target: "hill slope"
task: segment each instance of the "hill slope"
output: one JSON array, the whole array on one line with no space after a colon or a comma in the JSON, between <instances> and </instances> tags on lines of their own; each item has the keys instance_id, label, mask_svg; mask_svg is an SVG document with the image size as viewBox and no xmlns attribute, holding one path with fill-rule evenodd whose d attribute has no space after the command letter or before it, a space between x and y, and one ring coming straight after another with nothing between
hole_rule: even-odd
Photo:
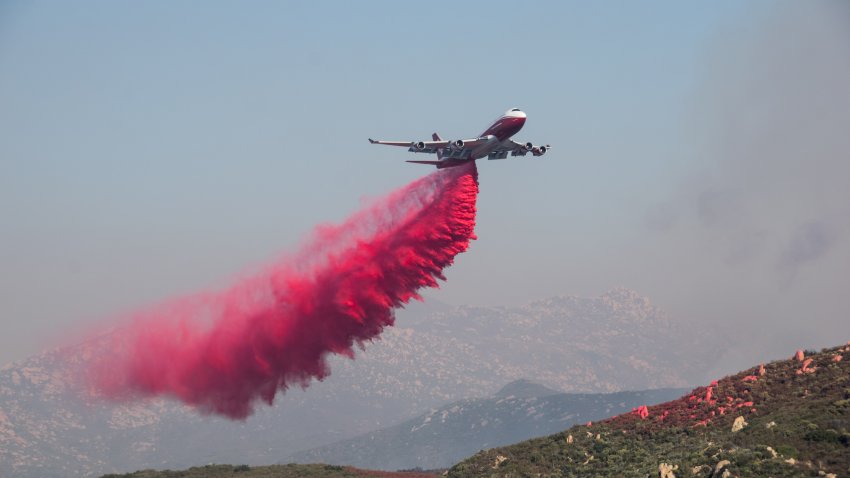
<instances>
[{"instance_id":1,"label":"hill slope","mask_svg":"<svg viewBox=\"0 0 850 478\"><path fill-rule=\"evenodd\" d=\"M284 462L343 464L366 468L388 470L422 468L426 469L445 468L479 450L511 443L561 430L571 425L607 417L642 405L658 403L678 396L686 390L670 389L604 394L570 394L560 393L525 380L509 383L492 398L463 400L434 409L420 416L391 427L290 456Z\"/></svg>"},{"instance_id":2,"label":"hill slope","mask_svg":"<svg viewBox=\"0 0 850 478\"><path fill-rule=\"evenodd\" d=\"M576 426L564 432L502 448L488 450L454 466L448 474L454 477L485 476L572 476L593 477L658 476L661 464L677 467L676 476L771 476L775 477L816 476L831 473L844 477L850 472L850 345L810 354L799 352L795 358L753 368L698 389L678 400L638 410L587 426Z\"/></svg>"}]
</instances>

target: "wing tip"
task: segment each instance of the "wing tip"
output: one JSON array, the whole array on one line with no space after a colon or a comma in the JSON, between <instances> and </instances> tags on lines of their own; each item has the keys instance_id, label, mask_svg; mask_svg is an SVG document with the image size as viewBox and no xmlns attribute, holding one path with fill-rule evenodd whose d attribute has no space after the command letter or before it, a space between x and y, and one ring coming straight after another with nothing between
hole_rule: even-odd
<instances>
[{"instance_id":1,"label":"wing tip","mask_svg":"<svg viewBox=\"0 0 850 478\"><path fill-rule=\"evenodd\" d=\"M368 139L370 143L371 144L375 144L376 142L376 140L371 139L373 138L368 138Z\"/></svg>"}]
</instances>

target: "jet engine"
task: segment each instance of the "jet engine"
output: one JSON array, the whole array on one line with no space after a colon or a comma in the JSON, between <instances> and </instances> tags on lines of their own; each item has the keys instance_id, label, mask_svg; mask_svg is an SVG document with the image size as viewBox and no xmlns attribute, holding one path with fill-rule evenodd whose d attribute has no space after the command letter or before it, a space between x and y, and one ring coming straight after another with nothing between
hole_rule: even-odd
<instances>
[{"instance_id":1,"label":"jet engine","mask_svg":"<svg viewBox=\"0 0 850 478\"><path fill-rule=\"evenodd\" d=\"M452 147L457 150L461 150L464 148L464 144L463 140L457 140L452 143Z\"/></svg>"},{"instance_id":2,"label":"jet engine","mask_svg":"<svg viewBox=\"0 0 850 478\"><path fill-rule=\"evenodd\" d=\"M533 150L534 148L533 144L531 142L527 142L524 147L526 152L529 152Z\"/></svg>"},{"instance_id":3,"label":"jet engine","mask_svg":"<svg viewBox=\"0 0 850 478\"><path fill-rule=\"evenodd\" d=\"M425 143L421 141L414 143L413 145L416 149L421 150L425 148Z\"/></svg>"},{"instance_id":4,"label":"jet engine","mask_svg":"<svg viewBox=\"0 0 850 478\"><path fill-rule=\"evenodd\" d=\"M535 156L541 156L545 154L547 150L547 146L538 146L540 147L536 147L532 150L532 154Z\"/></svg>"}]
</instances>

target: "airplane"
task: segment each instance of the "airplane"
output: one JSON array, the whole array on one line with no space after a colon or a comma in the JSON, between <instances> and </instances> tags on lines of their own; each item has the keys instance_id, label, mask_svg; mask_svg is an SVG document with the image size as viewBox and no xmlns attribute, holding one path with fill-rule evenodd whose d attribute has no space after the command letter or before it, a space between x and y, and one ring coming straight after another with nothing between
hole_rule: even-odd
<instances>
[{"instance_id":1,"label":"airplane","mask_svg":"<svg viewBox=\"0 0 850 478\"><path fill-rule=\"evenodd\" d=\"M433 165L439 169L457 166L486 157L490 160L505 159L509 153L512 157L523 156L530 153L535 157L543 156L551 147L551 145L534 146L531 142L523 144L516 142L511 139L524 125L527 115L518 108L511 108L491 124L482 134L475 138L450 141L443 140L437 133L433 133L431 141L386 141L369 139L370 144L377 144L408 147L408 152L437 154L437 161L412 160L406 161L410 163Z\"/></svg>"}]
</instances>

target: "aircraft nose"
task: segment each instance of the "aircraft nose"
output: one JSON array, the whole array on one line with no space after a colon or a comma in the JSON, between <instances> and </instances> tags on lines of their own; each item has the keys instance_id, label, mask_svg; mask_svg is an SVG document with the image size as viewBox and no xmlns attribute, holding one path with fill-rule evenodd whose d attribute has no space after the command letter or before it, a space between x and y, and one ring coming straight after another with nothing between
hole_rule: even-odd
<instances>
[{"instance_id":1,"label":"aircraft nose","mask_svg":"<svg viewBox=\"0 0 850 478\"><path fill-rule=\"evenodd\" d=\"M525 119L526 117L526 113L522 111L518 108L513 108L506 113L506 116Z\"/></svg>"}]
</instances>

